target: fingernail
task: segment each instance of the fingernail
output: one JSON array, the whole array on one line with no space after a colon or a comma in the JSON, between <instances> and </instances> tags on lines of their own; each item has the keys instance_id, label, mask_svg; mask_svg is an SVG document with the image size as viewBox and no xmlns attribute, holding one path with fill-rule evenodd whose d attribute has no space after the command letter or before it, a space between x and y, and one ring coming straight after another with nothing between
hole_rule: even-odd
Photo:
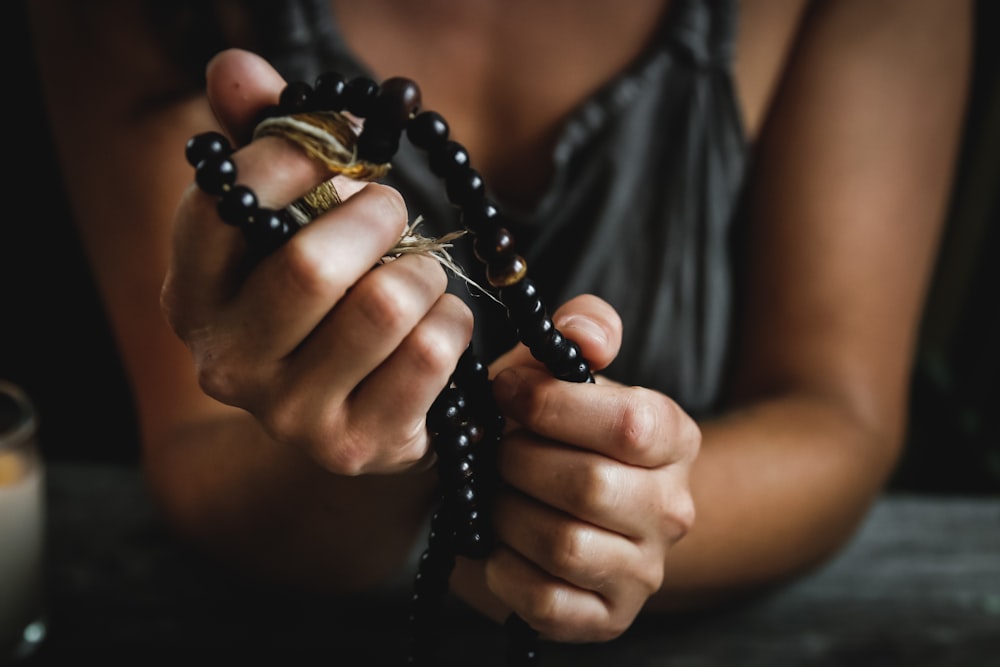
<instances>
[{"instance_id":1,"label":"fingernail","mask_svg":"<svg viewBox=\"0 0 1000 667\"><path fill-rule=\"evenodd\" d=\"M494 396L498 403L503 404L508 404L513 401L521 390L522 382L520 375L516 370L508 368L502 371L494 378L493 385Z\"/></svg>"},{"instance_id":2,"label":"fingernail","mask_svg":"<svg viewBox=\"0 0 1000 667\"><path fill-rule=\"evenodd\" d=\"M558 323L557 326L564 335L571 340L578 342L584 338L594 341L601 345L607 344L607 335L603 328L591 319L585 316L577 315L570 315Z\"/></svg>"}]
</instances>

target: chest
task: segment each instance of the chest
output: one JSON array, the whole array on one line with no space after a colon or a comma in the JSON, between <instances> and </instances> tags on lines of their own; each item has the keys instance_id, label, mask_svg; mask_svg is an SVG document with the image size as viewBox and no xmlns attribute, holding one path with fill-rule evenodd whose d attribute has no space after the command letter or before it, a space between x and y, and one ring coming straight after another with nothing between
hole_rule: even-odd
<instances>
[{"instance_id":1,"label":"chest","mask_svg":"<svg viewBox=\"0 0 1000 667\"><path fill-rule=\"evenodd\" d=\"M552 168L549 157L567 115L646 52L660 36L673 4L670 0L631 0L626 6L615 0L550 0L541 4L530 0L473 0L457 3L446 0L384 0L361 3L331 0L334 15L349 48L377 77L407 76L420 84L424 107L440 112L448 120L453 135L466 146L491 189L507 201L529 205L545 190ZM777 81L803 0L772 0L768 3L746 3L740 10L735 69L737 87L749 133L754 133Z\"/></svg>"}]
</instances>

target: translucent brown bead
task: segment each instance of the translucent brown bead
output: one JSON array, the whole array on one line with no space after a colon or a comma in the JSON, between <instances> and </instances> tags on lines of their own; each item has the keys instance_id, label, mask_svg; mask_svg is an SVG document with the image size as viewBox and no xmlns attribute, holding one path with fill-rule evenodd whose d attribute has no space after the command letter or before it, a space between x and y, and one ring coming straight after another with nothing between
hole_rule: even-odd
<instances>
[{"instance_id":1,"label":"translucent brown bead","mask_svg":"<svg viewBox=\"0 0 1000 667\"><path fill-rule=\"evenodd\" d=\"M478 260L487 264L495 262L503 256L511 254L515 246L515 239L508 229L501 227L494 230L489 234L482 233L477 235L474 242L474 253Z\"/></svg>"},{"instance_id":2,"label":"translucent brown bead","mask_svg":"<svg viewBox=\"0 0 1000 667\"><path fill-rule=\"evenodd\" d=\"M527 275L527 264L523 257L516 254L512 254L501 258L497 262L489 264L487 268L487 280L493 286L499 288L509 287L517 283Z\"/></svg>"},{"instance_id":3,"label":"translucent brown bead","mask_svg":"<svg viewBox=\"0 0 1000 667\"><path fill-rule=\"evenodd\" d=\"M390 122L401 129L418 111L422 102L420 89L414 81L401 77L393 77L383 82L375 106L374 112L382 122Z\"/></svg>"}]
</instances>

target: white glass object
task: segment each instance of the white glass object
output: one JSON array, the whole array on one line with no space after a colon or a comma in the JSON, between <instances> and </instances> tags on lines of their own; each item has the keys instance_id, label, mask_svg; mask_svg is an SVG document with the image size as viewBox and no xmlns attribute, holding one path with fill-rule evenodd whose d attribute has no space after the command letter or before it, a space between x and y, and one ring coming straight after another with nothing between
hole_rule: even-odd
<instances>
[{"instance_id":1,"label":"white glass object","mask_svg":"<svg viewBox=\"0 0 1000 667\"><path fill-rule=\"evenodd\" d=\"M34 406L22 390L9 382L0 380L0 664L12 663L33 653L41 644L46 633L43 587L43 560L45 525L44 490L44 468L37 442L37 416Z\"/></svg>"}]
</instances>

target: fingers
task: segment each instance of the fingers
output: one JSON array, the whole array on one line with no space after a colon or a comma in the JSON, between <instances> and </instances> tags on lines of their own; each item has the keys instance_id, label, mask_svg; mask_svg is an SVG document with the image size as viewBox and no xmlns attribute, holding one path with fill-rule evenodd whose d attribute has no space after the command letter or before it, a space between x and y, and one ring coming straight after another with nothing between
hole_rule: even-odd
<instances>
[{"instance_id":1,"label":"fingers","mask_svg":"<svg viewBox=\"0 0 1000 667\"><path fill-rule=\"evenodd\" d=\"M559 642L589 642L610 641L625 631L634 618L634 613L614 613L604 598L589 591L575 587L547 573L511 549L500 547L486 563L485 572L487 584L502 602L508 606L546 639Z\"/></svg>"},{"instance_id":2,"label":"fingers","mask_svg":"<svg viewBox=\"0 0 1000 667\"><path fill-rule=\"evenodd\" d=\"M576 343L594 371L602 370L610 364L618 354L622 339L622 322L616 310L606 302L593 295L586 294L575 297L557 309L553 316L553 321L566 338Z\"/></svg>"},{"instance_id":3,"label":"fingers","mask_svg":"<svg viewBox=\"0 0 1000 667\"><path fill-rule=\"evenodd\" d=\"M237 49L228 49L217 54L209 63L206 69L207 90L210 103L217 118L227 133L238 146L248 143L258 113L266 106L277 103L280 93L286 82L268 62L253 53Z\"/></svg>"},{"instance_id":4,"label":"fingers","mask_svg":"<svg viewBox=\"0 0 1000 667\"><path fill-rule=\"evenodd\" d=\"M636 541L642 541L652 534L672 544L682 537L694 519L687 480L690 461L651 469L634 467L594 453L579 450L519 432L506 437L498 459L500 476L512 487L549 507L562 511L576 519Z\"/></svg>"},{"instance_id":5,"label":"fingers","mask_svg":"<svg viewBox=\"0 0 1000 667\"><path fill-rule=\"evenodd\" d=\"M622 337L622 323L616 311L604 301L592 295L581 295L570 300L553 313L553 324L568 338L579 346L582 354L594 371L599 371L611 363L617 355L620 348ZM509 367L519 365L524 365L540 368L544 367L531 354L525 346L520 344L491 363L491 375Z\"/></svg>"},{"instance_id":6,"label":"fingers","mask_svg":"<svg viewBox=\"0 0 1000 667\"><path fill-rule=\"evenodd\" d=\"M527 366L514 366L498 372L493 383L499 407L518 426L502 438L497 461L500 476L506 485L495 502L493 524L502 547L486 563L490 590L536 629L550 637L571 641L591 641L614 637L628 627L652 593L659 589L669 548L689 531L695 517L689 482L690 469L700 445L700 432L694 421L670 399L658 392L606 382L579 384L558 381L544 370ZM582 335L601 343L599 333L585 333L593 320L581 314Z\"/></svg>"},{"instance_id":7,"label":"fingers","mask_svg":"<svg viewBox=\"0 0 1000 667\"><path fill-rule=\"evenodd\" d=\"M494 393L501 411L524 428L551 439L566 442L628 464L645 467L661 466L688 456L701 438L694 423L674 402L661 393L641 388L612 385L579 385L556 380L542 371L525 367L513 367L500 372L494 379ZM662 447L663 442L675 443L672 447Z\"/></svg>"},{"instance_id":8,"label":"fingers","mask_svg":"<svg viewBox=\"0 0 1000 667\"><path fill-rule=\"evenodd\" d=\"M254 313L258 353L271 358L284 357L325 320L333 308L344 300L343 309L362 318L358 329L343 321L345 316L334 313L334 322L322 324L360 342L380 339L384 325L413 325L406 315L428 307L444 292L447 280L443 271L432 259L415 257L406 262L397 261L372 272L374 266L396 242L406 223L406 212L401 198L395 190L376 184L371 184L339 206L313 221L260 263L250 275L232 303L229 316L232 327L238 327L247 313ZM358 292L345 300L349 287ZM407 304L407 297L420 298Z\"/></svg>"}]
</instances>

